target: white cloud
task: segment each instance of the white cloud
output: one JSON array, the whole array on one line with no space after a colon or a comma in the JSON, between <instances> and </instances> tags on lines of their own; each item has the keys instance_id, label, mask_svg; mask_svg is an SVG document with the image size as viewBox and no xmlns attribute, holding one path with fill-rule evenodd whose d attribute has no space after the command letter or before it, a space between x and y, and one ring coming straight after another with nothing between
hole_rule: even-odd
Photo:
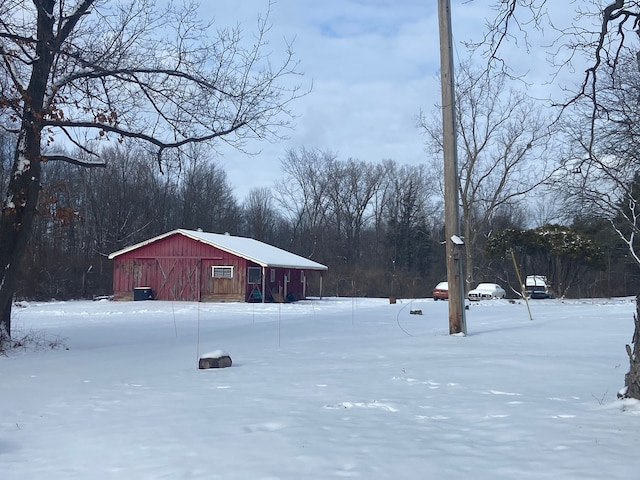
<instances>
[{"instance_id":1,"label":"white cloud","mask_svg":"<svg viewBox=\"0 0 640 480\"><path fill-rule=\"evenodd\" d=\"M272 4L270 46L275 58L284 50L286 41L292 41L307 86L313 82L313 91L292 106L297 117L293 130L285 133L291 138L274 144L262 143L249 146L252 151L261 151L260 155L253 157L225 150L221 161L240 199L254 186L270 186L272 181L281 177L279 161L288 149L302 146L335 152L342 159L352 157L373 162L390 158L402 163L416 164L427 161L423 140L415 121L421 110L429 111L440 102L440 86L436 77L440 67L437 10L437 3L412 0L400 2L389 0L331 0L323 2L308 0L278 0ZM460 42L481 37L486 19L494 13L484 2L461 1L454 1L452 8L454 36L458 58L466 58L467 52ZM255 27L258 14L267 11L268 0L246 0L222 5L217 2L203 5L203 14L215 14L218 25L241 23L247 36ZM521 44L509 43L504 54L513 59L516 71L524 73L536 84L530 88L540 97L547 96L549 78L545 63L546 55L542 49L525 50Z\"/></svg>"}]
</instances>

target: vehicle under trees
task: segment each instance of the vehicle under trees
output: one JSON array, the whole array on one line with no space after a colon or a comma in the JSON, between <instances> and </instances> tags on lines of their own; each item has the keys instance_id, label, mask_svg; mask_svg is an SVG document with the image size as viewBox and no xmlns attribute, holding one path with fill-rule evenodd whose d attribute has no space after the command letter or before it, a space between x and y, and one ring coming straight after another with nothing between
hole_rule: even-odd
<instances>
[{"instance_id":1,"label":"vehicle under trees","mask_svg":"<svg viewBox=\"0 0 640 480\"><path fill-rule=\"evenodd\" d=\"M102 0L7 0L0 5L0 124L5 131L15 135L14 153L0 220L0 343L11 336L11 304L24 253L29 243L39 198L42 162L60 161L85 166L104 165L97 145L129 138L138 140L152 152L161 169L167 152L193 143L208 142L215 150L215 141L223 141L241 149L248 138L277 138L290 119L290 103L300 95L299 85L290 81L297 76L295 63L288 45L280 62L269 60L266 49L267 17L262 17L251 41L244 44L240 27L214 29L212 25L201 21L195 4L162 4L149 0L110 2ZM73 156L59 148L66 144L78 148L85 156Z\"/></svg>"},{"instance_id":2,"label":"vehicle under trees","mask_svg":"<svg viewBox=\"0 0 640 480\"><path fill-rule=\"evenodd\" d=\"M565 297L575 287L575 283L590 269L604 269L604 255L599 245L586 235L564 226L556 225L545 225L528 230L523 230L515 228L508 228L493 234L488 238L485 248L485 253L490 257L504 259L505 268L512 260L512 253L520 264L519 269L523 278L527 275L544 275L549 281L556 297ZM517 285L516 292L520 290L521 285Z\"/></svg>"},{"instance_id":3,"label":"vehicle under trees","mask_svg":"<svg viewBox=\"0 0 640 480\"><path fill-rule=\"evenodd\" d=\"M635 70L631 78L637 81L640 64L640 52L637 41L640 30L640 2L636 0L611 0L607 2L588 2L584 5L576 6L576 16L550 16L547 9L550 3L545 0L508 0L495 3L496 14L494 23L490 24L485 37L477 46L486 56L489 65L496 63L507 65L500 52L502 45L515 37L521 37L528 47L526 24L538 29L548 27L558 32L557 41L550 42L553 49L550 56L558 70L571 69L577 64L579 72L585 72L578 82L578 87L572 92L560 104L562 114L571 113L574 106L585 106L588 113L584 129L579 128L577 137L582 148L583 156L573 163L573 170L584 177L585 184L593 180L604 179L607 186L614 185L614 194L605 202L610 205L623 204L628 206L628 216L622 220L628 222L632 232L637 226L635 216L636 202L611 174L616 164L623 168L629 186L637 171L632 168L630 173L625 167L624 159L598 147L601 129L616 126L626 135L626 139L614 146L623 148L631 147L635 139L634 125L619 122L628 115L614 108L610 118L607 106L607 96L616 97L627 89L621 84L615 86L615 78L625 78L624 69ZM626 395L640 399L640 356L631 354L631 348L627 346L630 362L630 370L625 379ZM637 258L634 238L625 235L610 217L614 228L625 239L631 255ZM637 314L634 318L635 331L632 341L634 345L633 352L637 353L640 327L640 320ZM559 52L570 52L562 57Z\"/></svg>"},{"instance_id":4,"label":"vehicle under trees","mask_svg":"<svg viewBox=\"0 0 640 480\"><path fill-rule=\"evenodd\" d=\"M549 179L557 167L556 160L552 153L552 143L551 120L545 115L541 104L510 85L508 76L501 71L483 70L473 66L469 63L462 63L456 71L456 82L459 184L462 230L464 237L465 258L464 265L467 289L477 281L476 265L483 248L484 238L495 216L502 215L508 210L517 211L518 205ZM442 131L440 119L436 116L429 118L423 115L420 122L425 134L428 147L440 158L442 151ZM433 162L433 170L442 171L442 161Z\"/></svg>"}]
</instances>

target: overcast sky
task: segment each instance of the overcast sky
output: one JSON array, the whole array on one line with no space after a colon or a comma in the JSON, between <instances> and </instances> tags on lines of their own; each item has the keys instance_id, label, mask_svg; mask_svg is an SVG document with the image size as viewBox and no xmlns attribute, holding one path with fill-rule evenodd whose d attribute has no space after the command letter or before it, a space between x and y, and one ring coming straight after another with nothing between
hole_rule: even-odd
<instances>
[{"instance_id":1,"label":"overcast sky","mask_svg":"<svg viewBox=\"0 0 640 480\"><path fill-rule=\"evenodd\" d=\"M424 0L275 0L271 8L270 47L276 59L285 50L286 42L291 42L303 73L302 84L307 87L313 86L311 93L295 102L291 108L297 116L293 129L285 132L289 138L274 144L263 143L250 146L260 155L251 156L225 149L220 162L241 201L252 187L269 187L282 176L280 161L288 149L315 148L336 153L339 159L355 158L363 161L378 162L384 159L415 165L426 162L427 155L417 121L420 111L430 112L440 101L437 1ZM455 49L461 60L469 54L459 42L480 37L487 18L493 14L484 1L453 0L452 9ZM269 0L238 0L234 2L203 2L203 14L214 17L219 26L232 26L239 22L248 34L255 29L258 15L268 11ZM547 80L538 67L544 63L544 52L539 51L528 54L515 45L508 45L513 61L528 62L535 67L529 70L530 77L541 83ZM575 10L575 6L561 7Z\"/></svg>"}]
</instances>

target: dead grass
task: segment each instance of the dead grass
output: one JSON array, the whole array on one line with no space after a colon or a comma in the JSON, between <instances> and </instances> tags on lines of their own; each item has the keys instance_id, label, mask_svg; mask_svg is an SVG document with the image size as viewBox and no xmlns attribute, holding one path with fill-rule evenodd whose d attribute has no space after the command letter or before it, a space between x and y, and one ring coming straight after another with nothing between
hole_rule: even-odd
<instances>
[{"instance_id":1,"label":"dead grass","mask_svg":"<svg viewBox=\"0 0 640 480\"><path fill-rule=\"evenodd\" d=\"M12 352L21 351L38 351L68 349L63 338L56 335L52 335L41 331L31 330L26 332L18 331L13 332L11 338L4 337L0 343L0 355L7 356Z\"/></svg>"}]
</instances>

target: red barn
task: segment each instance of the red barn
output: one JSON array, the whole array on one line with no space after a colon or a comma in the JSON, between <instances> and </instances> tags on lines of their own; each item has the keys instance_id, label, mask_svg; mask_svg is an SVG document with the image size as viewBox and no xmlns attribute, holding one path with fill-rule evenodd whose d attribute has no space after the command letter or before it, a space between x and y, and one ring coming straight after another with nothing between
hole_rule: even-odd
<instances>
[{"instance_id":1,"label":"red barn","mask_svg":"<svg viewBox=\"0 0 640 480\"><path fill-rule=\"evenodd\" d=\"M322 294L322 274L327 270L325 266L289 252L250 238L178 229L113 253L108 257L114 260L113 287L115 300L132 300L135 292L152 293L152 298L162 300L207 301L241 301L254 302L299 300L307 297L307 275L312 272L320 272L320 294Z\"/></svg>"}]
</instances>

